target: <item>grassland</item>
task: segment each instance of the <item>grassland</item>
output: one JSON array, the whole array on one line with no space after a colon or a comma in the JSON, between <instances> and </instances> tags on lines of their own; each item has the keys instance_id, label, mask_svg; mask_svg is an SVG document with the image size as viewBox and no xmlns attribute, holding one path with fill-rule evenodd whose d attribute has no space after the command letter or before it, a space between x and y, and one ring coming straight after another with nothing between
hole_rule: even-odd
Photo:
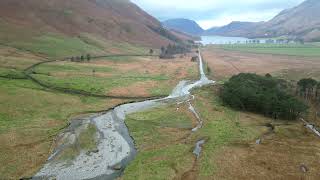
<instances>
[{"instance_id":1,"label":"grassland","mask_svg":"<svg viewBox=\"0 0 320 180\"><path fill-rule=\"evenodd\" d=\"M207 159L215 165L214 172L209 177L203 176L203 179L264 179L267 174L269 179L317 179L319 166L317 162L320 158L317 154L319 153L319 143L318 139L313 133L308 131L298 122L276 121L244 112L238 112L236 124L247 128L241 131L247 131L245 138L226 144L219 148L214 154L207 156ZM215 47L207 47L202 51L204 58L213 72L210 77L215 79L222 83L230 77L241 72L249 72L263 75L269 73L275 76L288 80L293 83L297 82L299 79L311 77L316 79L320 78L319 70L320 66L316 53L309 56L308 51L304 51L307 46L299 48L296 54L292 53L294 48L285 52L281 55L277 55L276 51L288 50L283 47L272 47L277 49L271 52L257 53L253 47L249 47L245 50L241 51L236 48L234 50ZM252 140L257 134L262 140L262 144L258 145ZM275 130L270 132L265 125L270 123L275 126ZM301 172L301 166L307 166L310 170L306 173ZM204 167L203 175L207 174ZM311 50L315 51L313 43ZM205 144L205 151L208 144ZM313 121L316 125L318 121Z\"/></svg>"},{"instance_id":2,"label":"grassland","mask_svg":"<svg viewBox=\"0 0 320 180\"><path fill-rule=\"evenodd\" d=\"M62 35L56 34L44 34L39 36L36 36L26 41L16 41L5 43L9 46L14 47L20 50L27 51L37 54L52 58L63 58L73 56L79 56L87 54L98 55L104 55L112 53L115 54L119 54L123 53L130 54L148 54L148 49L144 47L134 46L130 44L123 42L104 41L103 39L89 34L84 34L80 36L76 37L66 37Z\"/></svg>"},{"instance_id":3,"label":"grassland","mask_svg":"<svg viewBox=\"0 0 320 180\"><path fill-rule=\"evenodd\" d=\"M320 62L318 57L296 56L289 56L269 54L260 54L250 52L225 50L218 47L214 47L210 46L203 49L203 55L204 59L208 62L208 65L213 73L209 76L213 79L221 81L225 81L232 76L242 72L246 72L255 73L263 75L269 73L276 76L290 80L298 81L302 78L312 78L319 79L320 77L319 71L320 67Z\"/></svg>"},{"instance_id":4,"label":"grassland","mask_svg":"<svg viewBox=\"0 0 320 180\"><path fill-rule=\"evenodd\" d=\"M183 79L193 79L197 77L196 64L188 61L188 57L177 59L173 61L169 60L160 60L155 57L150 58L136 57L124 57L116 57L100 58L84 63L60 62L55 62L41 65L35 68L33 71L32 77L46 84L51 86L76 90L79 90L101 95L120 96L130 97L141 96L145 97L150 96L165 96L169 94L178 82Z\"/></svg>"},{"instance_id":5,"label":"grassland","mask_svg":"<svg viewBox=\"0 0 320 180\"><path fill-rule=\"evenodd\" d=\"M219 47L222 48L226 50L230 50L244 52L258 53L267 54L285 55L296 56L317 57L319 57L320 55L320 47L314 44L304 44L306 45L298 44L247 44L238 44L236 45L223 45Z\"/></svg>"},{"instance_id":6,"label":"grassland","mask_svg":"<svg viewBox=\"0 0 320 180\"><path fill-rule=\"evenodd\" d=\"M224 145L237 140L248 140L257 136L258 132L251 130L247 127L242 127L239 123L239 117L240 113L222 106L214 94L212 87L198 89L193 93L197 96L194 104L204 122L204 127L195 133L191 133L192 126L195 126L195 120L192 114L188 110L186 104L180 105L170 105L130 115L126 120L126 122L138 148L138 155L126 170L123 179L131 179L135 178L142 179L184 179L192 177L200 179L209 179L213 174L217 164L212 160L218 150ZM206 141L201 157L197 163L192 153L196 140L205 139Z\"/></svg>"},{"instance_id":7,"label":"grassland","mask_svg":"<svg viewBox=\"0 0 320 180\"><path fill-rule=\"evenodd\" d=\"M296 122L277 121L250 113L235 111L222 105L217 95L218 90L216 86L198 89L193 92L196 98L192 103L199 113L204 122L203 128L194 133L190 133L190 125L194 125L195 118L188 112L186 104L178 105L169 105L142 112L136 113L128 116L126 122L138 148L138 153L134 161L130 163L121 179L208 179L263 179L267 173L271 179L295 179L306 178L315 179L317 176L317 170L319 166L316 162L320 159L320 155L315 155L318 151L319 143L318 138L306 130L303 126ZM200 158L196 161L192 152L196 141L204 138L205 142ZM303 163L311 170L306 174L301 173L299 168ZM275 127L273 132L268 125L272 123ZM256 144L256 139L262 139L262 144Z\"/></svg>"},{"instance_id":8,"label":"grassland","mask_svg":"<svg viewBox=\"0 0 320 180\"><path fill-rule=\"evenodd\" d=\"M181 118L188 122L196 120L189 114L185 105L171 105L131 115L126 120L130 131L136 142L138 149L138 155L126 170L122 179L131 179L135 177L143 179L263 179L267 175L272 179L316 179L319 166L316 162L320 159L319 155L313 156L318 153L317 148L319 144L318 139L298 122L275 121L256 114L236 111L224 106L219 100L217 86L198 89L193 92L196 98L192 103L199 113L204 122L204 126L197 133L188 134L188 129L178 129ZM212 72L206 72L211 78L216 79L221 83L233 74L241 72L254 72L262 74L271 73L276 76L279 71L284 74L285 70L289 70L285 79L294 80L305 75L316 77L320 64L316 58L305 58L294 56L287 57L261 54L252 54L245 52L237 52L208 48L203 51L204 59L208 62L205 66L210 68ZM192 153L195 142L200 139L206 140L199 160L196 162ZM163 120L171 120L170 132L165 126L160 125ZM303 164L310 168L309 172L305 174L298 168ZM275 126L274 132L269 128L270 123ZM256 144L257 139L263 140L261 145ZM296 70L304 73L290 73ZM309 146L315 143L315 147Z\"/></svg>"},{"instance_id":9,"label":"grassland","mask_svg":"<svg viewBox=\"0 0 320 180\"><path fill-rule=\"evenodd\" d=\"M120 100L90 98L86 97L74 96L51 92L35 84L28 80L13 80L0 78L0 141L1 145L0 150L1 155L0 160L1 161L0 172L2 179L17 178L25 176L31 176L46 160L50 152L53 140L60 131L67 125L70 118L84 112L102 110L121 102Z\"/></svg>"},{"instance_id":10,"label":"grassland","mask_svg":"<svg viewBox=\"0 0 320 180\"><path fill-rule=\"evenodd\" d=\"M198 165L199 177L201 179L209 179L213 175L215 171L218 166L213 160L216 155L217 150L223 146L229 143L237 141L251 140L257 137L260 133L255 132L247 127L240 125L240 112L235 111L223 106L222 105L218 97L214 93L214 88L207 88L198 90L194 92L195 97L196 95L195 108L200 112L201 118L204 120L205 126L195 134L196 139L207 139Z\"/></svg>"},{"instance_id":11,"label":"grassland","mask_svg":"<svg viewBox=\"0 0 320 180\"><path fill-rule=\"evenodd\" d=\"M134 161L126 171L125 180L128 177L137 177L140 179L146 179L150 178L161 179L165 177L169 177L173 178L175 174L172 167L181 166L189 166L190 162L192 162L192 158L183 155L189 154L190 144L180 144L178 139L182 139L188 135L189 131L192 127L192 118L181 111L175 111L175 106L171 106L167 107L162 107L139 113L130 115L127 120L127 124L131 133L134 137L137 144L137 148L139 149L139 154ZM179 161L174 161L179 158ZM138 176L131 176L136 175Z\"/></svg>"},{"instance_id":12,"label":"grassland","mask_svg":"<svg viewBox=\"0 0 320 180\"><path fill-rule=\"evenodd\" d=\"M29 41L25 40L24 44L13 44L16 48L0 45L0 144L1 163L0 170L0 179L15 179L32 176L44 163L53 149L54 139L68 124L70 119L84 113L106 109L127 100L104 99L71 95L48 90L26 78L24 70L34 64L70 55L69 53L82 53L86 50L99 53L102 47L96 51L96 44L88 46L89 40L82 37L68 39L58 36L48 35ZM197 77L196 63L191 63L189 57L173 60L160 60L156 58L122 57L99 58L85 63L59 62L45 63L32 70L30 75L44 83L60 87L82 90L104 94L111 94L117 96L138 96L167 95L181 79L192 79ZM146 49L123 43L121 44L110 44L113 48L105 52L120 53L130 53L137 54L141 53ZM94 129L90 128L81 135L81 148L91 150L95 145L91 138L95 133ZM62 159L71 159L78 153L78 148L70 148L68 152L63 155ZM70 47L73 51L67 51Z\"/></svg>"},{"instance_id":13,"label":"grassland","mask_svg":"<svg viewBox=\"0 0 320 180\"><path fill-rule=\"evenodd\" d=\"M10 46L15 47L22 50L26 50L31 52L36 53L42 54L51 57L64 57L72 55L72 54L79 55L86 52L91 53L103 53L103 49L95 47L95 46L88 44L82 41L78 38L69 38L57 35L47 34L48 35L44 35L37 37L33 38L31 41L21 42L13 42L9 43Z\"/></svg>"},{"instance_id":14,"label":"grassland","mask_svg":"<svg viewBox=\"0 0 320 180\"><path fill-rule=\"evenodd\" d=\"M186 113L186 107L182 108L185 110L176 111L176 107L173 105L169 106L161 107L146 111L130 115L126 120L127 125L131 134L135 140L139 152L135 159L126 170L123 179L173 179L176 175L176 171L186 171L192 167L193 163L193 157L191 151L193 145L190 142L185 144L180 141L186 140L192 126L192 117Z\"/></svg>"},{"instance_id":15,"label":"grassland","mask_svg":"<svg viewBox=\"0 0 320 180\"><path fill-rule=\"evenodd\" d=\"M12 69L19 70L23 70L30 66L34 64L45 60L45 58L43 57L37 56L29 52L19 50L11 47L0 45L0 68Z\"/></svg>"},{"instance_id":16,"label":"grassland","mask_svg":"<svg viewBox=\"0 0 320 180\"><path fill-rule=\"evenodd\" d=\"M13 69L4 68L0 68L0 77L3 77L15 79L15 78L17 79L21 79L26 78L22 71L20 71Z\"/></svg>"}]
</instances>

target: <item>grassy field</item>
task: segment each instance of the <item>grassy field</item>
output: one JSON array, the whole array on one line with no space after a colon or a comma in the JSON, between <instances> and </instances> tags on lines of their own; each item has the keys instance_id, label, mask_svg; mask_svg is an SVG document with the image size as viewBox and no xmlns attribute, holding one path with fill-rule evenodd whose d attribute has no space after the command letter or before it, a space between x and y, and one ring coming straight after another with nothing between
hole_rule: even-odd
<instances>
[{"instance_id":1,"label":"grassy field","mask_svg":"<svg viewBox=\"0 0 320 180\"><path fill-rule=\"evenodd\" d=\"M259 135L257 132L254 133L247 127L242 126L239 121L240 113L232 110L223 106L219 100L214 93L214 89L210 88L204 88L206 89L196 90L194 94L196 96L195 107L200 113L201 118L203 119L205 124L204 127L195 134L197 140L202 138L206 139L206 142L201 157L199 160L198 169L199 178L202 179L210 179L210 178L218 167L216 163L213 160L217 152L222 146L234 141L251 140Z\"/></svg>"},{"instance_id":2,"label":"grassy field","mask_svg":"<svg viewBox=\"0 0 320 180\"><path fill-rule=\"evenodd\" d=\"M138 113L127 116L126 122L132 135L135 140L138 151L136 158L130 163L121 179L226 179L263 179L267 173L271 179L295 179L306 178L315 179L317 176L317 170L319 166L317 162L320 158L317 149L320 145L317 137L306 130L303 126L296 122L277 121L250 113L235 111L222 105L217 95L217 87L207 87L193 91L196 98L193 103L204 122L204 127L195 133L190 133L190 129L191 125L195 126L195 120L188 110L186 104L178 105L169 105ZM195 142L201 139L205 139L205 143L199 160L197 161L192 153ZM311 171L304 175L299 169L300 164L305 164ZM256 140L262 138L262 145L256 145ZM272 124L276 127L274 131L271 130L268 124Z\"/></svg>"},{"instance_id":3,"label":"grassy field","mask_svg":"<svg viewBox=\"0 0 320 180\"><path fill-rule=\"evenodd\" d=\"M209 87L200 89L195 91L196 99L194 103L196 108L204 122L204 127L195 133L191 133L191 127L195 127L195 121L194 117L188 110L187 104L179 105L170 105L130 115L126 120L126 122L138 148L138 153L135 159L126 170L122 179L187 179L191 177L202 179L209 179L215 171L216 163L212 160L216 152L224 145L237 140L245 140L252 139L259 133L247 127L243 127L238 123L240 113L223 107L214 94L213 89ZM206 141L201 157L197 163L192 153L196 140L205 139Z\"/></svg>"},{"instance_id":4,"label":"grassy field","mask_svg":"<svg viewBox=\"0 0 320 180\"><path fill-rule=\"evenodd\" d=\"M84 63L60 62L56 62L40 65L33 70L34 74L32 74L33 77L50 86L66 88L76 90L80 90L96 94L105 95L134 97L137 96L164 96L168 95L179 81L183 79L193 79L197 78L196 63L189 62L187 57L181 59L169 60L160 60L155 57L111 57L109 58L101 58Z\"/></svg>"},{"instance_id":5,"label":"grassy field","mask_svg":"<svg viewBox=\"0 0 320 180\"><path fill-rule=\"evenodd\" d=\"M70 119L87 112L104 110L127 100L103 99L64 94L41 87L25 77L24 70L34 64L53 58L61 57L86 50L99 53L103 45L96 51L97 44L88 46L89 40L83 37L64 39L58 36L48 35L34 39L35 44L28 41L23 44L14 44L16 48L0 45L0 141L1 145L0 150L1 156L0 179L16 179L31 176L44 164L53 148L54 138L67 126ZM156 58L122 57L100 58L85 63L57 62L43 64L35 68L31 75L42 82L55 86L81 90L101 94L109 94L119 96L137 96L168 95L180 79L192 79L197 78L197 63L191 63L189 57L179 58L172 60L160 60ZM124 43L120 44L111 44L107 52L118 53L142 53L146 49ZM81 141L80 145L82 149L92 149L95 145L91 138L95 135L95 130L89 127L81 136ZM73 152L78 148L70 148L69 152L63 154L62 159L72 159L77 152ZM70 47L75 51L67 51Z\"/></svg>"},{"instance_id":6,"label":"grassy field","mask_svg":"<svg viewBox=\"0 0 320 180\"><path fill-rule=\"evenodd\" d=\"M18 70L22 70L34 64L45 60L45 58L43 57L37 56L29 52L19 50L11 47L0 45L0 68L13 69Z\"/></svg>"},{"instance_id":7,"label":"grassy field","mask_svg":"<svg viewBox=\"0 0 320 180\"><path fill-rule=\"evenodd\" d=\"M22 71L16 70L16 69L0 68L0 77L15 78L26 78Z\"/></svg>"},{"instance_id":8,"label":"grassy field","mask_svg":"<svg viewBox=\"0 0 320 180\"><path fill-rule=\"evenodd\" d=\"M94 46L86 43L81 40L82 39L76 38L67 38L62 36L50 34L46 34L48 35L44 35L37 37L33 38L31 41L21 42L13 42L9 43L10 46L15 47L22 50L26 50L35 53L37 53L45 55L49 57L64 57L73 55L80 55L83 53L91 53L96 54L103 53L103 49Z\"/></svg>"},{"instance_id":9,"label":"grassy field","mask_svg":"<svg viewBox=\"0 0 320 180\"><path fill-rule=\"evenodd\" d=\"M210 46L203 49L203 57L212 71L212 73L208 76L214 79L220 81L224 81L234 75L238 74L242 72L247 73L256 73L262 75L269 73L276 76L289 80L298 81L303 78L312 78L319 79L320 77L319 71L320 67L320 62L318 57L296 56L288 56L269 54L259 54L250 52L240 51L235 51L227 50L217 47Z\"/></svg>"},{"instance_id":10,"label":"grassy field","mask_svg":"<svg viewBox=\"0 0 320 180\"><path fill-rule=\"evenodd\" d=\"M175 106L166 106L164 107L156 108L148 111L129 115L126 121L132 136L134 137L139 153L135 159L126 170L123 179L173 179L175 176L175 169L179 170L183 169L187 170L188 168L192 167L193 159L190 149L192 148L192 144L184 144L179 141L187 137L192 126L192 117L182 111L175 111Z\"/></svg>"},{"instance_id":11,"label":"grassy field","mask_svg":"<svg viewBox=\"0 0 320 180\"><path fill-rule=\"evenodd\" d=\"M238 44L240 45L226 45L218 46L226 50L232 50L244 52L258 53L267 54L288 55L295 56L302 56L319 57L320 55L320 47L316 45L312 44L307 44L303 45L297 44L278 44L280 45L274 44L242 44L244 45Z\"/></svg>"},{"instance_id":12,"label":"grassy field","mask_svg":"<svg viewBox=\"0 0 320 180\"><path fill-rule=\"evenodd\" d=\"M84 97L67 95L48 91L28 80L11 80L0 78L0 141L1 145L0 150L1 155L0 159L1 163L0 169L1 179L14 178L19 178L23 176L30 176L45 162L50 152L52 143L57 134L68 124L69 118L88 111L93 111L106 109L111 106L121 102L119 100L90 98Z\"/></svg>"}]
</instances>

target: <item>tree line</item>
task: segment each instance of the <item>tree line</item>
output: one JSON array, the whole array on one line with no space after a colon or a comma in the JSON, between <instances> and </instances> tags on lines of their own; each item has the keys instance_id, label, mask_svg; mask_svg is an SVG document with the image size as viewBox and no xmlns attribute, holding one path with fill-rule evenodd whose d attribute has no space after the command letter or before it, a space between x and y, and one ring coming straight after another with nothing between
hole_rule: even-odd
<instances>
[{"instance_id":1,"label":"tree line","mask_svg":"<svg viewBox=\"0 0 320 180\"><path fill-rule=\"evenodd\" d=\"M246 73L242 73L232 77L229 81L224 84L221 91L220 96L224 104L236 109L258 113L259 113L271 118L278 119L294 120L307 112L308 107L305 103L294 96L288 93L282 84L281 80L274 78L270 75L262 76L254 74Z\"/></svg>"},{"instance_id":2,"label":"tree line","mask_svg":"<svg viewBox=\"0 0 320 180\"><path fill-rule=\"evenodd\" d=\"M174 55L179 54L185 54L191 52L191 46L183 44L170 44L166 47L162 46L160 50L161 50L160 55L159 54L160 59L170 59L174 58Z\"/></svg>"},{"instance_id":3,"label":"tree line","mask_svg":"<svg viewBox=\"0 0 320 180\"><path fill-rule=\"evenodd\" d=\"M77 56L73 57L73 56L69 59L73 62L81 62L88 61L88 63L91 59L91 55L89 54L85 55Z\"/></svg>"}]
</instances>

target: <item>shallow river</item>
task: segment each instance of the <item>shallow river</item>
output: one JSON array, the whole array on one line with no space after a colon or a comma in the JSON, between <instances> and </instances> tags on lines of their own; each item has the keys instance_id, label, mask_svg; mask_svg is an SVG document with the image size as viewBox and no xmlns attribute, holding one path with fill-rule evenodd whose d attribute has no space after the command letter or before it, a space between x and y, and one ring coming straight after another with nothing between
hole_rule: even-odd
<instances>
[{"instance_id":1,"label":"shallow river","mask_svg":"<svg viewBox=\"0 0 320 180\"><path fill-rule=\"evenodd\" d=\"M114 179L119 176L120 176L124 169L134 158L137 152L134 145L134 141L131 136L125 124L126 115L137 112L139 112L165 104L177 102L185 102L189 103L189 109L199 121L198 125L192 131L196 131L202 127L202 121L193 106L191 105L190 100L193 97L190 92L194 88L215 83L206 77L203 68L203 62L199 51L199 65L200 79L194 82L188 81L181 81L172 92L170 96L161 99L144 101L145 102L132 103L121 105L112 110L105 113L93 116L76 122L72 122L68 130L57 138L64 140L62 144L58 145L54 152L50 157L48 161L40 171L35 175L33 179L49 179L49 178L74 180L83 179ZM98 142L98 146L96 151L91 153L85 152L81 152L79 156L71 162L63 162L55 160L62 151L67 147L76 143L77 137L81 131L78 130L91 123L95 124L99 132L97 136ZM203 139L196 143L194 153L196 157L199 157L201 150L201 145L205 143Z\"/></svg>"}]
</instances>

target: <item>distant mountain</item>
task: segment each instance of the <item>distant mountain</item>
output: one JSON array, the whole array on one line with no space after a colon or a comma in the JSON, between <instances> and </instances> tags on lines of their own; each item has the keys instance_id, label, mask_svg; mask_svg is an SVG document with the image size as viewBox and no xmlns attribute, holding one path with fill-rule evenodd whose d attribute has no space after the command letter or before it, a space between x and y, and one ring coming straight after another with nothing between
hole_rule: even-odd
<instances>
[{"instance_id":1,"label":"distant mountain","mask_svg":"<svg viewBox=\"0 0 320 180\"><path fill-rule=\"evenodd\" d=\"M233 22L228 25L221 27L215 27L204 32L205 35L235 36L239 36L251 38L263 38L280 37L280 36L291 39L302 39L306 41L320 41L320 0L307 0L299 5L293 8L285 10L280 13L274 18L267 22L261 22L257 23L251 22Z\"/></svg>"},{"instance_id":2,"label":"distant mountain","mask_svg":"<svg viewBox=\"0 0 320 180\"><path fill-rule=\"evenodd\" d=\"M211 35L228 36L247 36L250 31L254 30L258 27L264 23L262 22L256 22L258 23L252 22L243 22L235 21L225 26L219 27L214 27L205 31L203 34L206 35Z\"/></svg>"},{"instance_id":3,"label":"distant mountain","mask_svg":"<svg viewBox=\"0 0 320 180\"><path fill-rule=\"evenodd\" d=\"M195 21L189 20L180 18L182 19L173 19L167 20L163 22L162 21L163 26L167 28L167 29L171 29L182 32L192 35L201 35L204 31Z\"/></svg>"},{"instance_id":4,"label":"distant mountain","mask_svg":"<svg viewBox=\"0 0 320 180\"><path fill-rule=\"evenodd\" d=\"M306 41L320 41L320 0L307 0L296 7L283 11L271 20L265 23L253 32L250 36L255 37L271 37L286 36L290 38L298 38L303 39Z\"/></svg>"}]
</instances>

